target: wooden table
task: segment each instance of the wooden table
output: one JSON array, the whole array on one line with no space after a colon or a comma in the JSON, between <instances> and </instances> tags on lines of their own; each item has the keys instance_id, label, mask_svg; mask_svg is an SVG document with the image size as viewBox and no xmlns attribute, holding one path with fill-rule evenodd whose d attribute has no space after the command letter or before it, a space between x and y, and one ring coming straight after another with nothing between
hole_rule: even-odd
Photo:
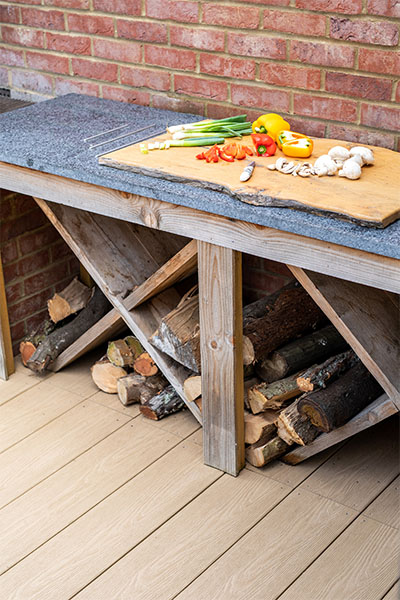
<instances>
[{"instance_id":1,"label":"wooden table","mask_svg":"<svg viewBox=\"0 0 400 600\"><path fill-rule=\"evenodd\" d=\"M250 222L99 185L0 161L0 187L33 196L115 308L91 331L89 343L73 348L64 363L121 328L121 317L138 338L179 393L183 396L183 382L189 372L147 342L163 316L176 306L179 296L171 285L195 268L197 255L199 279L203 409L201 414L194 402L188 406L203 425L205 463L237 476L244 463L242 333L242 296L241 253L247 253L286 264L356 352L386 392L369 407L342 428L320 436L309 446L293 450L286 460L295 463L399 411L400 403L398 364L399 351L398 316L400 285L400 260L386 256ZM181 237L167 237L171 233Z\"/></svg>"}]
</instances>

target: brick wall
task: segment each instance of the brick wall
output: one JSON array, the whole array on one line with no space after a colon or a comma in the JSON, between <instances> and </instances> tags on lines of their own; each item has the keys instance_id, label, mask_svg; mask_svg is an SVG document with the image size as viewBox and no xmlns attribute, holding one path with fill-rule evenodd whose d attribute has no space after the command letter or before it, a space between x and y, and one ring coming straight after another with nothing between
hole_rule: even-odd
<instances>
[{"instance_id":1,"label":"brick wall","mask_svg":"<svg viewBox=\"0 0 400 600\"><path fill-rule=\"evenodd\" d=\"M306 131L312 135L336 137L399 149L400 127L400 84L399 26L400 4L397 0L242 0L213 2L201 0L17 0L0 3L1 38L0 46L0 86L10 87L14 93L35 99L63 94L72 91L158 107L194 112L214 117L239 110L253 116L272 110L286 115L294 128Z\"/></svg>"},{"instance_id":2,"label":"brick wall","mask_svg":"<svg viewBox=\"0 0 400 600\"><path fill-rule=\"evenodd\" d=\"M47 316L46 302L54 293L67 285L74 275L79 273L79 263L62 239L32 198L0 190L0 250L3 267L9 316L14 353L17 353L20 340Z\"/></svg>"}]
</instances>

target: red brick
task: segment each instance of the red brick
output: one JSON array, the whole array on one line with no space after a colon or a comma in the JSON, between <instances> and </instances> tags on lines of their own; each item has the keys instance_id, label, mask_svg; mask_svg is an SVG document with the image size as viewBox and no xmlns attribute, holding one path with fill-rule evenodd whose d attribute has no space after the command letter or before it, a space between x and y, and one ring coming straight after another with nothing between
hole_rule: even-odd
<instances>
[{"instance_id":1,"label":"red brick","mask_svg":"<svg viewBox=\"0 0 400 600\"><path fill-rule=\"evenodd\" d=\"M14 325L10 325L11 336L13 344L13 353L15 357L19 352L18 348L19 344L23 337L27 336L27 331L25 327L25 322L21 321Z\"/></svg>"},{"instance_id":2,"label":"red brick","mask_svg":"<svg viewBox=\"0 0 400 600\"><path fill-rule=\"evenodd\" d=\"M373 50L374 49L359 48L359 69L361 70L379 73L398 75L400 75L400 53L395 51Z\"/></svg>"},{"instance_id":3,"label":"red brick","mask_svg":"<svg viewBox=\"0 0 400 600\"><path fill-rule=\"evenodd\" d=\"M268 274L261 271L256 271L252 269L247 269L249 270L245 270L243 280L244 286L249 288L263 292L263 295L273 293L279 289L288 282L286 278L283 278L279 276L273 276L272 274Z\"/></svg>"},{"instance_id":4,"label":"red brick","mask_svg":"<svg viewBox=\"0 0 400 600\"><path fill-rule=\"evenodd\" d=\"M42 269L43 268L49 266L49 250L46 249L32 254L17 261L4 266L4 278L6 282L10 282L18 278Z\"/></svg>"},{"instance_id":5,"label":"red brick","mask_svg":"<svg viewBox=\"0 0 400 600\"><path fill-rule=\"evenodd\" d=\"M315 121L296 116L290 116L286 119L290 123L292 131L298 131L313 137L326 137L326 121Z\"/></svg>"},{"instance_id":6,"label":"red brick","mask_svg":"<svg viewBox=\"0 0 400 600\"><path fill-rule=\"evenodd\" d=\"M94 0L93 3L94 10L102 11L112 13L128 15L133 15L133 16L141 14L141 0Z\"/></svg>"},{"instance_id":7,"label":"red brick","mask_svg":"<svg viewBox=\"0 0 400 600\"><path fill-rule=\"evenodd\" d=\"M400 3L396 0L368 0L367 5L367 12L371 14L379 15L397 18L400 18Z\"/></svg>"},{"instance_id":8,"label":"red brick","mask_svg":"<svg viewBox=\"0 0 400 600\"><path fill-rule=\"evenodd\" d=\"M15 23L15 24L19 23L19 8L17 7L16 7L4 5L0 6L0 23Z\"/></svg>"},{"instance_id":9,"label":"red brick","mask_svg":"<svg viewBox=\"0 0 400 600\"><path fill-rule=\"evenodd\" d=\"M21 236L18 241L20 250L23 255L29 254L53 243L60 240L60 236L55 228L49 224L46 224L46 226L36 231L26 233L26 234Z\"/></svg>"},{"instance_id":10,"label":"red brick","mask_svg":"<svg viewBox=\"0 0 400 600\"><path fill-rule=\"evenodd\" d=\"M290 0L251 0L252 4L256 4L272 6L289 6L290 4ZM238 2L248 3L249 0L235 0Z\"/></svg>"},{"instance_id":11,"label":"red brick","mask_svg":"<svg viewBox=\"0 0 400 600\"><path fill-rule=\"evenodd\" d=\"M348 126L330 124L329 127L329 137L334 139L345 140L355 143L380 146L395 150L395 136L381 132L368 131L352 128Z\"/></svg>"},{"instance_id":12,"label":"red brick","mask_svg":"<svg viewBox=\"0 0 400 600\"><path fill-rule=\"evenodd\" d=\"M142 40L140 41L167 43L167 29L166 25L157 23L138 21L117 20L117 27L118 37L127 39Z\"/></svg>"},{"instance_id":13,"label":"red brick","mask_svg":"<svg viewBox=\"0 0 400 600\"><path fill-rule=\"evenodd\" d=\"M79 81L76 77L68 79L64 78L56 78L55 83L55 92L57 96L64 95L71 93L78 93L86 95L95 96L99 96L99 85L83 81Z\"/></svg>"},{"instance_id":14,"label":"red brick","mask_svg":"<svg viewBox=\"0 0 400 600\"><path fill-rule=\"evenodd\" d=\"M13 200L15 208L15 214L18 216L30 212L29 219L31 223L32 211L38 219L43 219L43 214L41 210L31 196L20 194L16 194ZM44 219L44 223L48 224L48 220ZM26 220L28 220L26 216Z\"/></svg>"},{"instance_id":15,"label":"red brick","mask_svg":"<svg viewBox=\"0 0 400 600\"><path fill-rule=\"evenodd\" d=\"M13 44L17 44L21 46L36 47L43 48L44 44L44 35L42 31L39 31L22 27L11 27L3 26L1 30L2 32L2 38L3 42Z\"/></svg>"},{"instance_id":16,"label":"red brick","mask_svg":"<svg viewBox=\"0 0 400 600\"><path fill-rule=\"evenodd\" d=\"M0 223L2 221L11 219L13 215L13 209L14 203L12 198L5 195L4 190L0 189L1 196L0 199ZM3 243L3 238L0 236L0 243Z\"/></svg>"},{"instance_id":17,"label":"red brick","mask_svg":"<svg viewBox=\"0 0 400 600\"><path fill-rule=\"evenodd\" d=\"M13 0L13 4L23 4L36 5L40 5L42 2L42 0Z\"/></svg>"},{"instance_id":18,"label":"red brick","mask_svg":"<svg viewBox=\"0 0 400 600\"><path fill-rule=\"evenodd\" d=\"M266 259L262 259L262 269L265 273L269 273L273 275L280 275L284 277L289 279L293 279L293 276L290 271L285 264Z\"/></svg>"},{"instance_id":19,"label":"red brick","mask_svg":"<svg viewBox=\"0 0 400 600\"><path fill-rule=\"evenodd\" d=\"M18 249L17 243L15 239L13 239L5 243L0 245L1 259L2 263L5 265L18 259L19 254Z\"/></svg>"},{"instance_id":20,"label":"red brick","mask_svg":"<svg viewBox=\"0 0 400 600\"><path fill-rule=\"evenodd\" d=\"M299 35L324 36L326 28L326 19L323 15L305 13L273 10L264 11L263 23L264 29L283 32L292 33Z\"/></svg>"},{"instance_id":21,"label":"red brick","mask_svg":"<svg viewBox=\"0 0 400 600\"><path fill-rule=\"evenodd\" d=\"M336 39L354 42L392 46L397 45L399 40L399 33L398 28L395 24L379 21L354 21L349 19L336 17L331 17L330 22L330 37Z\"/></svg>"},{"instance_id":22,"label":"red brick","mask_svg":"<svg viewBox=\"0 0 400 600\"><path fill-rule=\"evenodd\" d=\"M68 260L73 256L74 256L72 251L69 246L61 239L51 246L50 247L50 257L51 263L59 261L60 259L67 258Z\"/></svg>"},{"instance_id":23,"label":"red brick","mask_svg":"<svg viewBox=\"0 0 400 600\"><path fill-rule=\"evenodd\" d=\"M74 276L79 274L80 272L80 263L77 257L74 254L69 260L69 269L70 275ZM64 284L63 287L65 287Z\"/></svg>"},{"instance_id":24,"label":"red brick","mask_svg":"<svg viewBox=\"0 0 400 600\"><path fill-rule=\"evenodd\" d=\"M8 86L8 69L6 68L0 67L0 84L3 88L4 87Z\"/></svg>"},{"instance_id":25,"label":"red brick","mask_svg":"<svg viewBox=\"0 0 400 600\"><path fill-rule=\"evenodd\" d=\"M56 6L61 8L72 9L76 9L87 10L90 8L90 4L89 0L44 0L44 5Z\"/></svg>"},{"instance_id":26,"label":"red brick","mask_svg":"<svg viewBox=\"0 0 400 600\"><path fill-rule=\"evenodd\" d=\"M215 119L223 118L227 116L227 110L230 116L240 115L244 113L243 107L230 106L228 110L225 105L208 103L207 106L207 114L208 118ZM260 111L256 110L246 109L245 113L246 111L248 121L253 121L257 119L260 115Z\"/></svg>"},{"instance_id":27,"label":"red brick","mask_svg":"<svg viewBox=\"0 0 400 600\"><path fill-rule=\"evenodd\" d=\"M185 50L180 50L169 48L162 48L155 46L145 46L145 53L144 55L146 64L150 64L162 66L174 69L189 70L194 71L196 64L196 56L193 51Z\"/></svg>"},{"instance_id":28,"label":"red brick","mask_svg":"<svg viewBox=\"0 0 400 600\"><path fill-rule=\"evenodd\" d=\"M64 74L69 74L69 63L67 57L62 57L49 54L35 53L31 52L27 52L26 55L27 65L32 68L40 70L47 71Z\"/></svg>"},{"instance_id":29,"label":"red brick","mask_svg":"<svg viewBox=\"0 0 400 600\"><path fill-rule=\"evenodd\" d=\"M199 96L216 100L223 101L227 99L228 85L225 81L212 80L208 80L182 75L174 75L174 84L175 92L195 96Z\"/></svg>"},{"instance_id":30,"label":"red brick","mask_svg":"<svg viewBox=\"0 0 400 600\"><path fill-rule=\"evenodd\" d=\"M33 296L24 299L20 302L13 305L9 307L9 316L10 322L14 323L31 315L36 312L42 310L46 305L47 301L51 295L51 290L45 290Z\"/></svg>"},{"instance_id":31,"label":"red brick","mask_svg":"<svg viewBox=\"0 0 400 600\"><path fill-rule=\"evenodd\" d=\"M18 50L14 50L0 46L0 54L3 65L16 66L24 66L23 52Z\"/></svg>"},{"instance_id":32,"label":"red brick","mask_svg":"<svg viewBox=\"0 0 400 600\"><path fill-rule=\"evenodd\" d=\"M326 73L326 90L332 92L348 96L364 98L372 100L385 100L390 101L391 97L392 84L391 80L372 77L367 77L335 72L331 71Z\"/></svg>"},{"instance_id":33,"label":"red brick","mask_svg":"<svg viewBox=\"0 0 400 600\"><path fill-rule=\"evenodd\" d=\"M98 35L110 36L114 36L114 31L113 18L108 17L80 14L72 14L68 16L69 30Z\"/></svg>"},{"instance_id":34,"label":"red brick","mask_svg":"<svg viewBox=\"0 0 400 600\"><path fill-rule=\"evenodd\" d=\"M323 43L318 43L295 40L291 42L290 51L290 60L317 65L322 65L330 67L353 67L354 63L355 52L354 48L349 47Z\"/></svg>"},{"instance_id":35,"label":"red brick","mask_svg":"<svg viewBox=\"0 0 400 600\"><path fill-rule=\"evenodd\" d=\"M2 243L15 238L29 231L31 231L43 225L47 220L43 213L32 212L29 216L29 218L25 215L20 216L12 221L6 222L2 220L0 223L0 238Z\"/></svg>"},{"instance_id":36,"label":"red brick","mask_svg":"<svg viewBox=\"0 0 400 600\"><path fill-rule=\"evenodd\" d=\"M44 29L57 30L64 30L65 28L63 12L54 10L41 10L34 8L21 8L21 16L22 24Z\"/></svg>"},{"instance_id":37,"label":"red brick","mask_svg":"<svg viewBox=\"0 0 400 600\"><path fill-rule=\"evenodd\" d=\"M397 85L396 94L396 102L400 103L400 81Z\"/></svg>"},{"instance_id":38,"label":"red brick","mask_svg":"<svg viewBox=\"0 0 400 600\"><path fill-rule=\"evenodd\" d=\"M278 63L260 63L260 79L265 82L274 85L311 89L320 89L321 74L318 69L309 69L300 67L296 67L291 65Z\"/></svg>"},{"instance_id":39,"label":"red brick","mask_svg":"<svg viewBox=\"0 0 400 600\"><path fill-rule=\"evenodd\" d=\"M27 332L35 331L40 324L45 320L48 319L47 302L46 303L46 308L43 308L34 314L30 316L25 319L25 326ZM54 293L53 288L49 288L48 293L48 298L52 297Z\"/></svg>"},{"instance_id":40,"label":"red brick","mask_svg":"<svg viewBox=\"0 0 400 600\"><path fill-rule=\"evenodd\" d=\"M239 106L259 107L266 112L273 109L277 113L289 111L289 92L261 87L232 84L231 87L231 95L232 103Z\"/></svg>"},{"instance_id":41,"label":"red brick","mask_svg":"<svg viewBox=\"0 0 400 600\"><path fill-rule=\"evenodd\" d=\"M367 125L381 129L400 131L400 110L399 108L379 106L377 105L363 104L361 107L361 124Z\"/></svg>"},{"instance_id":42,"label":"red brick","mask_svg":"<svg viewBox=\"0 0 400 600\"><path fill-rule=\"evenodd\" d=\"M225 35L223 31L202 29L198 29L176 26L170 26L170 41L171 45L175 45L193 48L218 51L223 51Z\"/></svg>"},{"instance_id":43,"label":"red brick","mask_svg":"<svg viewBox=\"0 0 400 600\"><path fill-rule=\"evenodd\" d=\"M200 54L200 72L205 73L238 79L249 79L253 80L255 78L256 66L254 61L250 60L237 59L229 57L225 58L225 57L213 54Z\"/></svg>"},{"instance_id":44,"label":"red brick","mask_svg":"<svg viewBox=\"0 0 400 600\"><path fill-rule=\"evenodd\" d=\"M203 13L202 22L208 24L249 29L257 29L259 22L259 9L255 7L245 6L221 6L221 4L210 4L203 4Z\"/></svg>"},{"instance_id":45,"label":"red brick","mask_svg":"<svg viewBox=\"0 0 400 600\"><path fill-rule=\"evenodd\" d=\"M238 33L228 33L228 50L230 54L237 55L253 56L274 59L285 59L286 55L286 44L283 39L275 38L269 38L265 35L254 35Z\"/></svg>"},{"instance_id":46,"label":"red brick","mask_svg":"<svg viewBox=\"0 0 400 600\"><path fill-rule=\"evenodd\" d=\"M88 60L77 58L72 58L72 68L74 75L77 75L91 79L95 79L103 81L117 81L118 67L116 64L110 63L100 62L93 60Z\"/></svg>"},{"instance_id":47,"label":"red brick","mask_svg":"<svg viewBox=\"0 0 400 600\"><path fill-rule=\"evenodd\" d=\"M124 42L111 40L95 39L93 41L93 55L108 59L112 61L129 62L139 62L141 59L141 44L134 42Z\"/></svg>"},{"instance_id":48,"label":"red brick","mask_svg":"<svg viewBox=\"0 0 400 600\"><path fill-rule=\"evenodd\" d=\"M91 38L77 35L66 34L46 33L47 45L47 49L56 51L82 55L90 55L91 53L90 39Z\"/></svg>"},{"instance_id":49,"label":"red brick","mask_svg":"<svg viewBox=\"0 0 400 600\"><path fill-rule=\"evenodd\" d=\"M178 0L163 0L161 3L160 0L146 0L145 5L146 15L151 18L173 20L179 22L196 23L199 19L198 15L199 11L199 2Z\"/></svg>"},{"instance_id":50,"label":"red brick","mask_svg":"<svg viewBox=\"0 0 400 600\"><path fill-rule=\"evenodd\" d=\"M312 96L294 93L294 113L311 117L321 118L335 120L339 120L343 122L354 122L357 118L357 103L349 100L343 100L336 98L330 98L319 96Z\"/></svg>"},{"instance_id":51,"label":"red brick","mask_svg":"<svg viewBox=\"0 0 400 600\"><path fill-rule=\"evenodd\" d=\"M297 8L302 8L302 9L327 12L351 14L360 14L362 11L362 0L296 0L295 4Z\"/></svg>"},{"instance_id":52,"label":"red brick","mask_svg":"<svg viewBox=\"0 0 400 600\"><path fill-rule=\"evenodd\" d=\"M119 101L143 105L147 107L150 103L150 93L136 90L130 88L129 90L120 88L107 86L103 86L103 98Z\"/></svg>"},{"instance_id":53,"label":"red brick","mask_svg":"<svg viewBox=\"0 0 400 600\"><path fill-rule=\"evenodd\" d=\"M9 306L14 303L20 301L23 296L22 282L18 282L17 283L8 285L6 285L6 291L7 305Z\"/></svg>"},{"instance_id":54,"label":"red brick","mask_svg":"<svg viewBox=\"0 0 400 600\"><path fill-rule=\"evenodd\" d=\"M49 288L49 286L55 284L69 275L69 265L67 261L65 261L54 265L53 265L47 269L40 272L24 280L24 293L28 296Z\"/></svg>"},{"instance_id":55,"label":"red brick","mask_svg":"<svg viewBox=\"0 0 400 600\"><path fill-rule=\"evenodd\" d=\"M156 95L152 97L152 106L156 108L174 111L179 112L184 112L194 114L204 115L205 109L204 103L196 102L189 99L171 97L167 95Z\"/></svg>"},{"instance_id":56,"label":"red brick","mask_svg":"<svg viewBox=\"0 0 400 600\"><path fill-rule=\"evenodd\" d=\"M44 94L52 94L52 77L38 73L30 71L12 71L12 84L13 88L20 88L38 92Z\"/></svg>"},{"instance_id":57,"label":"red brick","mask_svg":"<svg viewBox=\"0 0 400 600\"><path fill-rule=\"evenodd\" d=\"M145 87L153 90L166 91L170 90L170 74L163 71L155 71L134 67L121 67L120 72L120 79L122 84L129 85L136 87Z\"/></svg>"}]
</instances>

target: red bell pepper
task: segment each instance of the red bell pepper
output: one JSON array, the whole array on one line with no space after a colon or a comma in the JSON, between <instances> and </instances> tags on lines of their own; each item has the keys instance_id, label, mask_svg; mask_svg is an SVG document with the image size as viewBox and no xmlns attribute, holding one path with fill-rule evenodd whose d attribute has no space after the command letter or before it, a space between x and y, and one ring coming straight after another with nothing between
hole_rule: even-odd
<instances>
[{"instance_id":1,"label":"red bell pepper","mask_svg":"<svg viewBox=\"0 0 400 600\"><path fill-rule=\"evenodd\" d=\"M265 134L251 134L252 139L256 152L257 156L272 156L275 154L277 147L274 141L269 135Z\"/></svg>"},{"instance_id":2,"label":"red bell pepper","mask_svg":"<svg viewBox=\"0 0 400 600\"><path fill-rule=\"evenodd\" d=\"M234 162L234 157L230 155L226 154L226 153L223 148L219 150L219 157L225 161L228 162Z\"/></svg>"}]
</instances>

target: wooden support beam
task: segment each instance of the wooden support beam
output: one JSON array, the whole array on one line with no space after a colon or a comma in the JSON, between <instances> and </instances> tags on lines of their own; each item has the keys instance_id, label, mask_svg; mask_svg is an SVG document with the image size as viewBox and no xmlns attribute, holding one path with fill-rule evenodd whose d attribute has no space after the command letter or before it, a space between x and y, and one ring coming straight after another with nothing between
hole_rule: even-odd
<instances>
[{"instance_id":1,"label":"wooden support beam","mask_svg":"<svg viewBox=\"0 0 400 600\"><path fill-rule=\"evenodd\" d=\"M131 310L193 273L197 268L197 242L193 239L153 274L141 284L128 296L123 301L126 310ZM59 370L86 352L107 341L114 338L126 328L126 325L116 308L112 310L58 357L49 369L53 371Z\"/></svg>"},{"instance_id":2,"label":"wooden support beam","mask_svg":"<svg viewBox=\"0 0 400 600\"><path fill-rule=\"evenodd\" d=\"M199 285L202 379L202 401L204 452L205 463L236 476L244 465L244 421L242 337L242 296L241 253L200 241L198 245L199 267Z\"/></svg>"},{"instance_id":3,"label":"wooden support beam","mask_svg":"<svg viewBox=\"0 0 400 600\"><path fill-rule=\"evenodd\" d=\"M295 267L289 266L294 275L325 313L333 324L347 341L362 361L400 410L400 353L399 296L367 286L343 280Z\"/></svg>"},{"instance_id":4,"label":"wooden support beam","mask_svg":"<svg viewBox=\"0 0 400 600\"><path fill-rule=\"evenodd\" d=\"M8 315L5 287L1 257L0 253L0 378L7 380L10 375L14 372L14 361L13 357L11 336Z\"/></svg>"},{"instance_id":5,"label":"wooden support beam","mask_svg":"<svg viewBox=\"0 0 400 600\"><path fill-rule=\"evenodd\" d=\"M300 446L284 455L281 459L286 463L294 465L332 446L341 442L389 417L398 412L396 405L388 398L386 394L383 394L363 410L344 425L328 433L324 433L319 436L312 442L305 446Z\"/></svg>"},{"instance_id":6,"label":"wooden support beam","mask_svg":"<svg viewBox=\"0 0 400 600\"><path fill-rule=\"evenodd\" d=\"M164 233L152 230L74 208L51 203L35 198L36 201L87 270L131 330L179 394L184 399L183 383L190 373L167 356L161 353L147 341L150 336L157 327L160 321L180 301L180 296L174 288L166 290L145 304L131 310L127 310L124 301L134 288L142 283L160 266L165 258L183 247L182 239L174 239L166 240ZM195 403L188 403L189 409L201 423L201 413Z\"/></svg>"}]
</instances>

